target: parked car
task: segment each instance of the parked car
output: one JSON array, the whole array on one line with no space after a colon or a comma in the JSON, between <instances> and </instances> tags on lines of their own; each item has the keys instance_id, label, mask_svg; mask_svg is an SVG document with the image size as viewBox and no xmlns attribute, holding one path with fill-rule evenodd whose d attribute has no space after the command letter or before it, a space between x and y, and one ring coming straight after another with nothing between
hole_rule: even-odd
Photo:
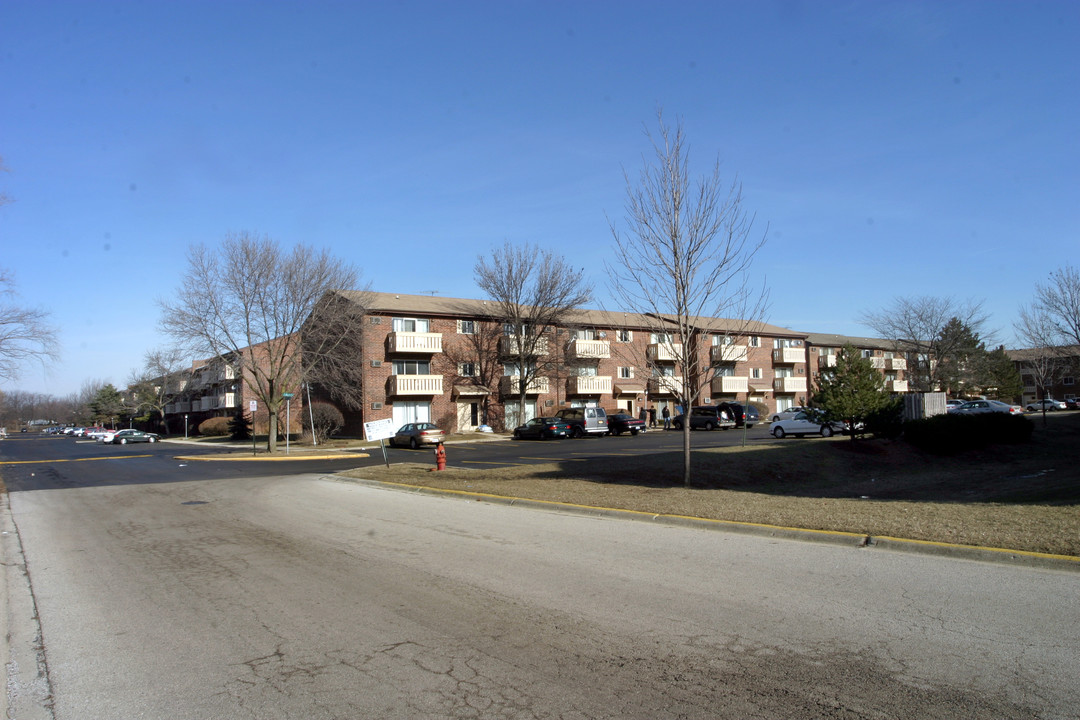
<instances>
[{"instance_id":1,"label":"parked car","mask_svg":"<svg viewBox=\"0 0 1080 720\"><path fill-rule=\"evenodd\" d=\"M513 432L514 439L537 438L544 440L569 437L571 432L570 426L557 417L537 417L516 428Z\"/></svg>"},{"instance_id":2,"label":"parked car","mask_svg":"<svg viewBox=\"0 0 1080 720\"><path fill-rule=\"evenodd\" d=\"M735 427L736 423L729 411L720 405L694 406L689 415L689 425L691 429L700 429L711 430L715 428L725 429ZM675 429L681 429L686 421L686 414L679 414L672 420Z\"/></svg>"},{"instance_id":3,"label":"parked car","mask_svg":"<svg viewBox=\"0 0 1080 720\"><path fill-rule=\"evenodd\" d=\"M752 428L759 420L759 411L752 405L745 405L735 402L721 402L717 406L727 411L730 416L734 419L737 427L743 427Z\"/></svg>"},{"instance_id":4,"label":"parked car","mask_svg":"<svg viewBox=\"0 0 1080 720\"><path fill-rule=\"evenodd\" d=\"M426 422L404 424L390 440L390 446L407 445L414 450L425 444L433 445L444 440L444 431L434 424Z\"/></svg>"},{"instance_id":5,"label":"parked car","mask_svg":"<svg viewBox=\"0 0 1080 720\"><path fill-rule=\"evenodd\" d=\"M776 422L780 420L792 419L801 412L802 412L808 409L800 406L794 406L782 411L779 411L773 414L770 419L771 422Z\"/></svg>"},{"instance_id":6,"label":"parked car","mask_svg":"<svg viewBox=\"0 0 1080 720\"><path fill-rule=\"evenodd\" d=\"M1066 398L1065 402L1066 402L1067 409L1072 410L1080 409L1080 398L1073 397L1071 398Z\"/></svg>"},{"instance_id":7,"label":"parked car","mask_svg":"<svg viewBox=\"0 0 1080 720\"><path fill-rule=\"evenodd\" d=\"M966 401L959 399L947 399L946 402L947 410L951 410L954 408L958 407L966 402Z\"/></svg>"},{"instance_id":8,"label":"parked car","mask_svg":"<svg viewBox=\"0 0 1080 720\"><path fill-rule=\"evenodd\" d=\"M781 439L788 435L799 437L812 434L827 437L847 431L845 423L835 421L827 422L822 413L811 409L807 409L790 418L772 422L770 431L776 439Z\"/></svg>"},{"instance_id":9,"label":"parked car","mask_svg":"<svg viewBox=\"0 0 1080 720\"><path fill-rule=\"evenodd\" d=\"M88 429L84 434L84 436L92 439L99 440L106 434L111 432L115 432L103 427L94 427Z\"/></svg>"},{"instance_id":10,"label":"parked car","mask_svg":"<svg viewBox=\"0 0 1080 720\"><path fill-rule=\"evenodd\" d=\"M603 436L609 431L606 411L602 408L590 407L580 407L578 408L565 408L557 412L556 416L571 427L571 436L579 438L587 434Z\"/></svg>"},{"instance_id":11,"label":"parked car","mask_svg":"<svg viewBox=\"0 0 1080 720\"><path fill-rule=\"evenodd\" d=\"M1031 412L1052 411L1063 410L1068 409L1066 402L1047 398L1030 403L1026 407L1027 411Z\"/></svg>"},{"instance_id":12,"label":"parked car","mask_svg":"<svg viewBox=\"0 0 1080 720\"><path fill-rule=\"evenodd\" d=\"M619 435L625 432L629 432L633 435L646 432L648 428L647 423L639 418L635 417L624 411L619 411L607 414L609 433L615 435Z\"/></svg>"},{"instance_id":13,"label":"parked car","mask_svg":"<svg viewBox=\"0 0 1080 720\"><path fill-rule=\"evenodd\" d=\"M999 401L993 400L975 400L964 403L957 407L950 409L949 412L960 414L973 414L999 412L1013 414L1023 414L1023 408L1018 405L1013 405Z\"/></svg>"},{"instance_id":14,"label":"parked car","mask_svg":"<svg viewBox=\"0 0 1080 720\"><path fill-rule=\"evenodd\" d=\"M124 429L115 433L111 441L114 444L142 443L143 442L154 443L160 441L160 436L156 434L133 429Z\"/></svg>"},{"instance_id":15,"label":"parked car","mask_svg":"<svg viewBox=\"0 0 1080 720\"><path fill-rule=\"evenodd\" d=\"M96 440L100 443L111 443L116 434L120 431L113 428L113 430L106 430L105 432L101 433L96 436Z\"/></svg>"}]
</instances>

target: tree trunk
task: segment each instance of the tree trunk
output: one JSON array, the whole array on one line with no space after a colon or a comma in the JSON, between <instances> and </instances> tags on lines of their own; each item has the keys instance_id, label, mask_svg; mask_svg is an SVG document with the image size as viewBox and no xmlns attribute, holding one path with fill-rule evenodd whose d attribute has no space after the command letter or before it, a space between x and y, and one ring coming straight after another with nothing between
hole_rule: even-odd
<instances>
[{"instance_id":1,"label":"tree trunk","mask_svg":"<svg viewBox=\"0 0 1080 720\"><path fill-rule=\"evenodd\" d=\"M268 434L268 440L267 449L269 454L275 454L277 450L278 415L277 408L270 407L269 411Z\"/></svg>"},{"instance_id":2,"label":"tree trunk","mask_svg":"<svg viewBox=\"0 0 1080 720\"><path fill-rule=\"evenodd\" d=\"M682 429L683 439L683 483L685 487L691 487L691 445L690 441L691 423L690 414L687 407L683 413L684 420Z\"/></svg>"}]
</instances>

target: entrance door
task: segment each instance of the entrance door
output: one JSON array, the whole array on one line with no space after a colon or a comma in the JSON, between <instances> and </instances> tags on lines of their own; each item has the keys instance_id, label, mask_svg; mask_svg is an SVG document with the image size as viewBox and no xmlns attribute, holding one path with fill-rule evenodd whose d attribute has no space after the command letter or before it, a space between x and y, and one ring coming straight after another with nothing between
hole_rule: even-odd
<instances>
[{"instance_id":1,"label":"entrance door","mask_svg":"<svg viewBox=\"0 0 1080 720\"><path fill-rule=\"evenodd\" d=\"M475 431L480 424L480 418L481 414L479 402L457 402L457 422L459 431Z\"/></svg>"},{"instance_id":2,"label":"entrance door","mask_svg":"<svg viewBox=\"0 0 1080 720\"><path fill-rule=\"evenodd\" d=\"M395 425L395 429L409 423L422 422L430 422L430 403L425 401L396 401L393 406L393 418Z\"/></svg>"}]
</instances>

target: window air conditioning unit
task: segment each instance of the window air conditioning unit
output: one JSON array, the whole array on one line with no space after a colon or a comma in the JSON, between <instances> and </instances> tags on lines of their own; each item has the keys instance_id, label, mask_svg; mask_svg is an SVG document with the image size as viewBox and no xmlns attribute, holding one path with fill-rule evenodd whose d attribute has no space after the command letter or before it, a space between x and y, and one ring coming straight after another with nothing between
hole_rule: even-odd
<instances>
[{"instance_id":1,"label":"window air conditioning unit","mask_svg":"<svg viewBox=\"0 0 1080 720\"><path fill-rule=\"evenodd\" d=\"M381 410L383 407L383 403L381 402L372 402L371 407L372 410Z\"/></svg>"},{"instance_id":2,"label":"window air conditioning unit","mask_svg":"<svg viewBox=\"0 0 1080 720\"><path fill-rule=\"evenodd\" d=\"M371 365L374 369L375 368L381 367L381 361L379 360L373 360L371 361Z\"/></svg>"},{"instance_id":3,"label":"window air conditioning unit","mask_svg":"<svg viewBox=\"0 0 1080 720\"><path fill-rule=\"evenodd\" d=\"M370 320L370 324L374 325L381 324L381 318L382 317L372 316Z\"/></svg>"}]
</instances>

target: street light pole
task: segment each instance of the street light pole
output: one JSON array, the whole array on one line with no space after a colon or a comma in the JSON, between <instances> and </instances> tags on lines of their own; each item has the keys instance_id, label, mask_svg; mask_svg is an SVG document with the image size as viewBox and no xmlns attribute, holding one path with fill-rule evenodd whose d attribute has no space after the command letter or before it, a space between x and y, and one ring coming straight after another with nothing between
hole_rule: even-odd
<instances>
[{"instance_id":1,"label":"street light pole","mask_svg":"<svg viewBox=\"0 0 1080 720\"><path fill-rule=\"evenodd\" d=\"M185 440L188 439L188 415L186 414L184 415L185 427Z\"/></svg>"}]
</instances>

